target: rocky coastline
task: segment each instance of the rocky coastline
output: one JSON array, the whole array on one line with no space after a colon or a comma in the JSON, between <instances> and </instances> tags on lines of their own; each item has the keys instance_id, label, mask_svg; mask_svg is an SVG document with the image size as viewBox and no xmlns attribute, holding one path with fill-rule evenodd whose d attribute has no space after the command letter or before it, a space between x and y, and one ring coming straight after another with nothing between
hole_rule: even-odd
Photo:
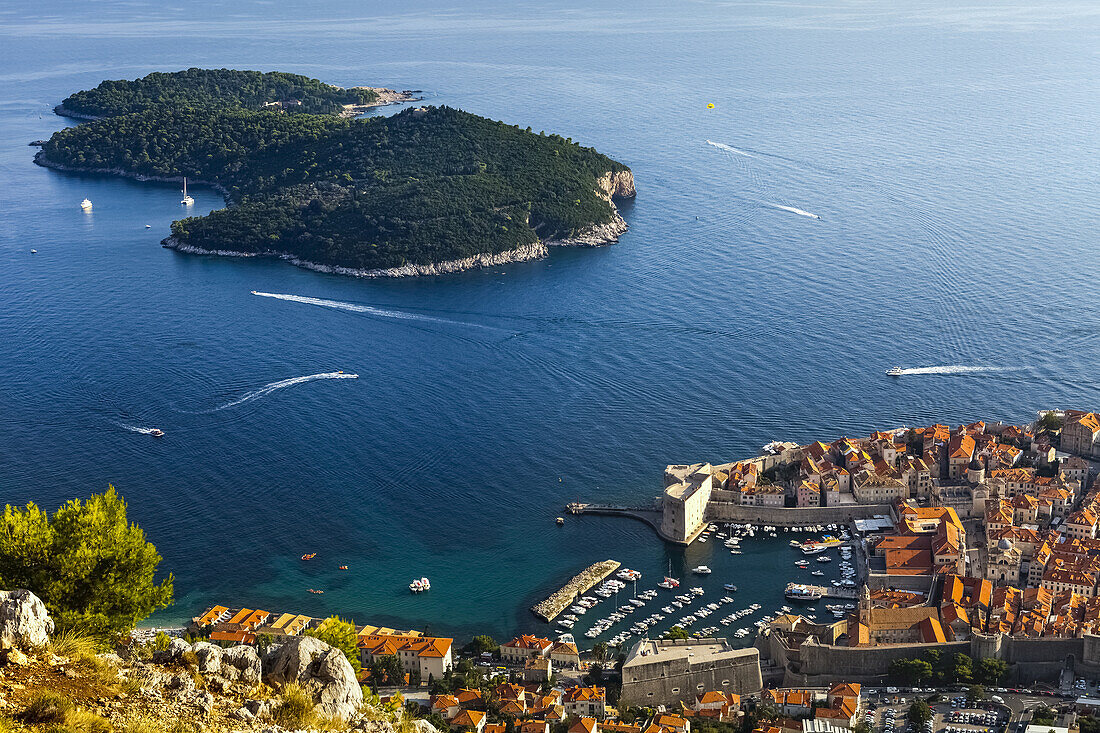
<instances>
[{"instance_id":1,"label":"rocky coastline","mask_svg":"<svg viewBox=\"0 0 1100 733\"><path fill-rule=\"evenodd\" d=\"M209 250L182 243L173 236L163 239L161 243L165 248L188 254L221 256L226 257L271 257L280 259L301 268L329 274L336 274L362 278L391 278L449 274L477 268L488 267L539 259L548 255L546 243L538 242L512 250L498 253L482 253L465 258L421 265L409 264L393 268L361 269L322 264L303 260L291 254L275 251L267 251L255 253L224 250Z\"/></svg>"},{"instance_id":2,"label":"rocky coastline","mask_svg":"<svg viewBox=\"0 0 1100 733\"><path fill-rule=\"evenodd\" d=\"M118 168L83 168L63 165L49 160L41 149L34 157L33 162L40 166L68 173L118 176L144 182L183 183L183 176L173 177L141 174L128 171ZM228 205L232 203L232 199L227 190L216 182L192 178L188 178L188 183L192 186L199 185L211 187L221 195Z\"/></svg>"},{"instance_id":3,"label":"rocky coastline","mask_svg":"<svg viewBox=\"0 0 1100 733\"><path fill-rule=\"evenodd\" d=\"M357 117L372 108L415 101L421 99L415 96L421 90L405 90L399 91L387 88L363 86L357 86L352 89L367 89L373 91L378 95L376 101L365 104L359 104L345 105L339 116L349 118Z\"/></svg>"},{"instance_id":4,"label":"rocky coastline","mask_svg":"<svg viewBox=\"0 0 1100 733\"><path fill-rule=\"evenodd\" d=\"M468 270L540 259L548 255L550 247L597 247L616 243L629 228L615 206L613 199L635 197L636 191L632 171L624 170L615 172L609 171L597 180L599 191L612 207L613 217L610 222L591 226L569 237L543 240L508 251L496 253L481 253L465 258L425 264L411 264L390 268L358 269L307 261L288 253L276 251L252 252L206 249L183 243L172 235L160 241L163 247L188 254L230 257L271 257L278 258L301 268L319 272L363 278L395 278L451 274ZM41 149L34 157L35 164L63 172L118 176L145 182L182 183L183 178L140 174L117 168L83 168L64 165L49 160ZM189 184L209 186L222 195L228 206L234 203L227 189L216 182L189 178Z\"/></svg>"}]
</instances>

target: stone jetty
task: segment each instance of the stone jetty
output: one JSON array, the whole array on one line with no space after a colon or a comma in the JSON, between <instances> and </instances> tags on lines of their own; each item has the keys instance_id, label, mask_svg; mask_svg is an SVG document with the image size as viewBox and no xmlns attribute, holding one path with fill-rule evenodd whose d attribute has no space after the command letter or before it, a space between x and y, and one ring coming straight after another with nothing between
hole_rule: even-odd
<instances>
[{"instance_id":1,"label":"stone jetty","mask_svg":"<svg viewBox=\"0 0 1100 733\"><path fill-rule=\"evenodd\" d=\"M620 567L620 562L612 560L606 560L593 564L572 578L567 584L544 600L531 607L533 613L547 622L551 621L559 614L573 603L575 599L600 582Z\"/></svg>"}]
</instances>

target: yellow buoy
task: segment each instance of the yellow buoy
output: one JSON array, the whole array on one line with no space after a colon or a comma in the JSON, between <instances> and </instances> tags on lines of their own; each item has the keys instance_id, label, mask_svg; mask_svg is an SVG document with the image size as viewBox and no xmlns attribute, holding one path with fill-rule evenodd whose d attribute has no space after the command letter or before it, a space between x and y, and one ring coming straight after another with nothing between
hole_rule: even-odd
<instances>
[{"instance_id":1,"label":"yellow buoy","mask_svg":"<svg viewBox=\"0 0 1100 733\"><path fill-rule=\"evenodd\" d=\"M714 109L715 107L714 103L709 103L705 106L707 106L707 109Z\"/></svg>"}]
</instances>

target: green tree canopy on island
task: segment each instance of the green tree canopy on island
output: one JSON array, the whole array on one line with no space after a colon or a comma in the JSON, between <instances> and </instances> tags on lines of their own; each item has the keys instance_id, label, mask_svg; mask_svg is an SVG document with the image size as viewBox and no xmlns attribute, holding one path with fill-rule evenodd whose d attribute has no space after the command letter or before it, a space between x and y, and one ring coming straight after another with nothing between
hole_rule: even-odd
<instances>
[{"instance_id":1,"label":"green tree canopy on island","mask_svg":"<svg viewBox=\"0 0 1100 733\"><path fill-rule=\"evenodd\" d=\"M448 107L408 109L390 117L350 120L327 114L284 114L238 103L243 92L219 96L220 105L202 106L165 103L161 94L137 94L132 86L125 89L127 104L113 103L111 109L126 112L56 132L35 158L41 163L70 169L208 182L221 187L233 204L227 208L173 222L171 244L187 250L226 251L286 256L321 265L361 269L381 269L434 263L521 250L544 240L564 240L617 221L607 176L629 170L618 162L559 135L543 135ZM187 79L178 78L172 83L186 86Z\"/></svg>"},{"instance_id":2,"label":"green tree canopy on island","mask_svg":"<svg viewBox=\"0 0 1100 733\"><path fill-rule=\"evenodd\" d=\"M173 578L171 574L157 583L156 572L162 558L140 528L127 520L126 505L112 485L105 493L92 495L85 503L76 498L66 503L50 517L32 503L23 508L6 505L0 525L0 587L6 589L27 588L40 597L60 629L75 629L105 639L128 631L154 611L169 606L173 597Z\"/></svg>"},{"instance_id":3,"label":"green tree canopy on island","mask_svg":"<svg viewBox=\"0 0 1100 733\"><path fill-rule=\"evenodd\" d=\"M201 107L260 109L265 104L275 102L297 102L301 105L287 106L288 110L316 114L339 113L344 105L369 103L377 100L377 92L363 88L341 88L305 76L280 72L263 72L242 70L190 68L179 72L155 72L135 80L107 80L92 89L78 92L65 99L62 105L63 110L83 115L102 117L122 115L156 106L166 106L179 109Z\"/></svg>"}]
</instances>

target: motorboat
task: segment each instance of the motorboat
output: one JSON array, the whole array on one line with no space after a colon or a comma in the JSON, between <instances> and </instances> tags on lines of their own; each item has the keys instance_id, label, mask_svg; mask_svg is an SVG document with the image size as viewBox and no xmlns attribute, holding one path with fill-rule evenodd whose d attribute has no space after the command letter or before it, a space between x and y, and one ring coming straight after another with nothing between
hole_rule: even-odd
<instances>
[{"instance_id":1,"label":"motorboat","mask_svg":"<svg viewBox=\"0 0 1100 733\"><path fill-rule=\"evenodd\" d=\"M183 196L180 202L182 206L191 206L195 203L193 198L187 192L187 179L185 176L183 179L183 188L182 192Z\"/></svg>"},{"instance_id":2,"label":"motorboat","mask_svg":"<svg viewBox=\"0 0 1100 733\"><path fill-rule=\"evenodd\" d=\"M696 574L705 575L711 574L712 570L708 566L704 565L699 565L692 569L692 572Z\"/></svg>"},{"instance_id":3,"label":"motorboat","mask_svg":"<svg viewBox=\"0 0 1100 733\"><path fill-rule=\"evenodd\" d=\"M820 570L815 570L811 572L811 575L815 576L822 577L825 575L824 571Z\"/></svg>"},{"instance_id":4,"label":"motorboat","mask_svg":"<svg viewBox=\"0 0 1100 733\"><path fill-rule=\"evenodd\" d=\"M93 206L91 201L86 197L80 204L81 209L85 211L90 211Z\"/></svg>"},{"instance_id":5,"label":"motorboat","mask_svg":"<svg viewBox=\"0 0 1100 733\"><path fill-rule=\"evenodd\" d=\"M560 517L557 517L555 521L558 526L563 526L565 522L564 518L559 516Z\"/></svg>"},{"instance_id":6,"label":"motorboat","mask_svg":"<svg viewBox=\"0 0 1100 733\"><path fill-rule=\"evenodd\" d=\"M342 571L346 571L348 570L348 566L344 565L340 565L338 569Z\"/></svg>"},{"instance_id":7,"label":"motorboat","mask_svg":"<svg viewBox=\"0 0 1100 733\"><path fill-rule=\"evenodd\" d=\"M302 555L301 558L302 561L307 561L311 560L315 557L317 553L308 553Z\"/></svg>"},{"instance_id":8,"label":"motorboat","mask_svg":"<svg viewBox=\"0 0 1100 733\"><path fill-rule=\"evenodd\" d=\"M822 555L816 558L817 563L828 563L832 562L832 558L826 555Z\"/></svg>"},{"instance_id":9,"label":"motorboat","mask_svg":"<svg viewBox=\"0 0 1100 733\"><path fill-rule=\"evenodd\" d=\"M319 595L324 593L324 591L311 588L306 591L312 594L316 594Z\"/></svg>"},{"instance_id":10,"label":"motorboat","mask_svg":"<svg viewBox=\"0 0 1100 733\"><path fill-rule=\"evenodd\" d=\"M162 437L165 435L164 431L158 428L153 428L148 431L148 434L154 437Z\"/></svg>"},{"instance_id":11,"label":"motorboat","mask_svg":"<svg viewBox=\"0 0 1100 733\"><path fill-rule=\"evenodd\" d=\"M791 583L785 588L785 598L796 601L815 602L819 600L823 597L821 591L813 586Z\"/></svg>"},{"instance_id":12,"label":"motorboat","mask_svg":"<svg viewBox=\"0 0 1100 733\"><path fill-rule=\"evenodd\" d=\"M414 579L409 585L410 590L414 593L424 592L430 590L430 581L425 577L418 579Z\"/></svg>"},{"instance_id":13,"label":"motorboat","mask_svg":"<svg viewBox=\"0 0 1100 733\"><path fill-rule=\"evenodd\" d=\"M893 366L885 372L888 376L893 376L895 377L904 375L904 369L899 366Z\"/></svg>"},{"instance_id":14,"label":"motorboat","mask_svg":"<svg viewBox=\"0 0 1100 733\"><path fill-rule=\"evenodd\" d=\"M727 583L722 586L726 591L735 592L737 591L737 586L731 583Z\"/></svg>"}]
</instances>

